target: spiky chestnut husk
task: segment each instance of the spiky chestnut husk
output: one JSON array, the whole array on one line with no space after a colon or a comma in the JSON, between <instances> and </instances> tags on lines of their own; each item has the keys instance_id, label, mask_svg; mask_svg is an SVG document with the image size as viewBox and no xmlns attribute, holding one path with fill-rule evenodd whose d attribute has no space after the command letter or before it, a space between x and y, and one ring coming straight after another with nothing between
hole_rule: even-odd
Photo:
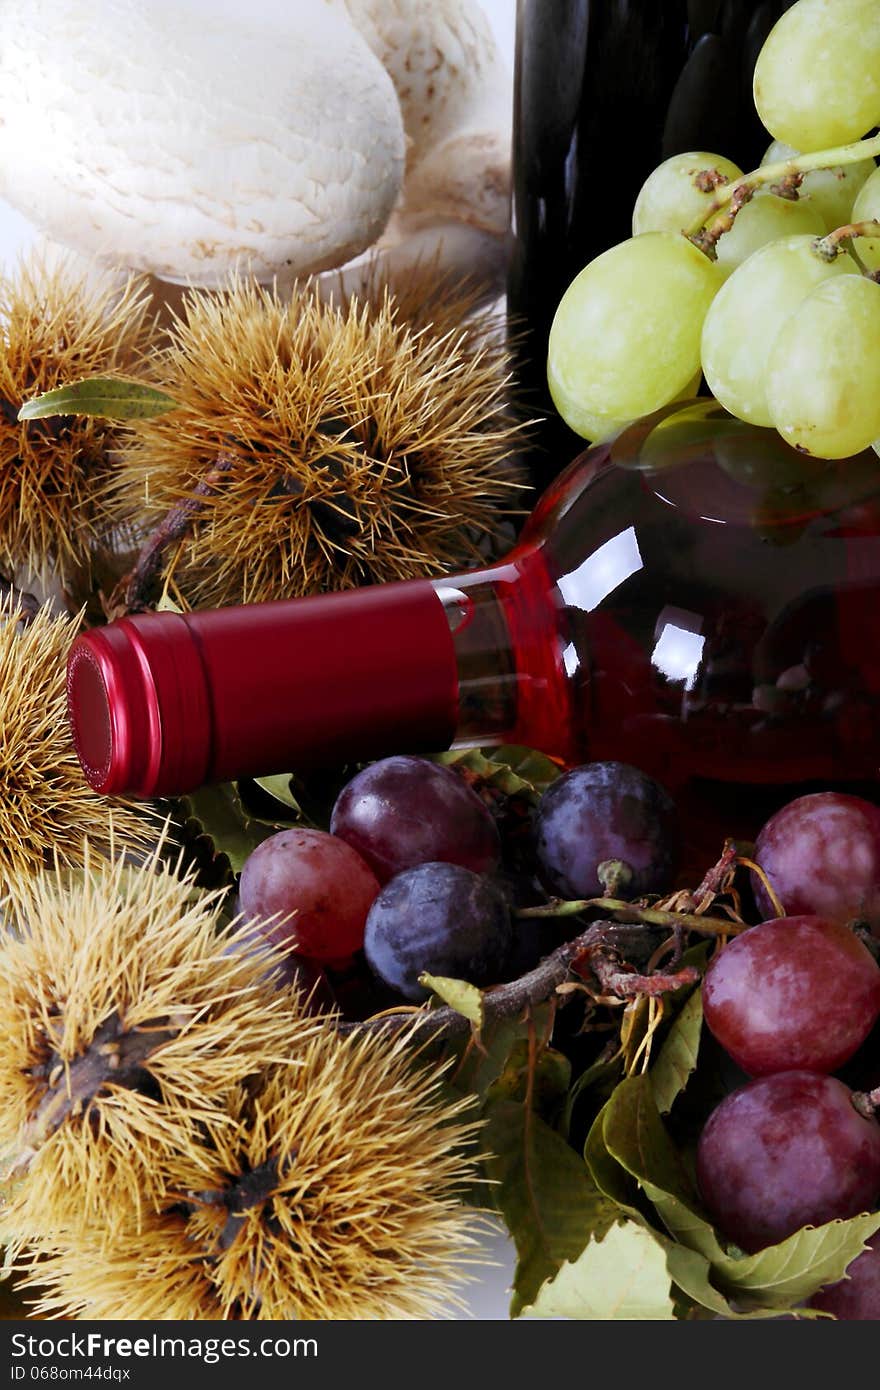
<instances>
[{"instance_id":1,"label":"spiky chestnut husk","mask_svg":"<svg viewBox=\"0 0 880 1390\"><path fill-rule=\"evenodd\" d=\"M435 332L410 328L387 291L380 304L353 302L345 309L323 302L314 286L300 286L289 301L243 281L219 295L188 297L157 370L179 409L133 425L133 440L125 448L114 492L116 512L149 533L210 474L220 457L234 462L203 505L189 536L170 550L166 564L175 597L192 607L261 601L466 567L485 557L482 549L518 498L511 457L524 432L506 409L506 354L481 319L475 328Z\"/></svg>"},{"instance_id":2,"label":"spiky chestnut husk","mask_svg":"<svg viewBox=\"0 0 880 1390\"><path fill-rule=\"evenodd\" d=\"M140 868L127 865L123 859L87 861L81 871L37 875L18 907L15 929L0 948L0 1011L7 1040L0 1054L0 1153L12 1178L0 1214L0 1242L77 1229L100 1222L112 1233L117 1222L135 1223L163 1196L161 1166L180 1152L194 1152L194 1135L200 1126L231 1124L225 1105L229 1086L278 1062L295 1071L304 1042L315 1026L292 989L279 991L268 967L279 957L254 945L252 926L224 938L217 930L223 894L195 892L191 879L160 859L162 845Z\"/></svg>"},{"instance_id":3,"label":"spiky chestnut husk","mask_svg":"<svg viewBox=\"0 0 880 1390\"><path fill-rule=\"evenodd\" d=\"M31 875L56 862L73 867L83 862L86 839L98 850L107 849L112 841L119 847L146 853L158 838L158 824L143 805L137 808L123 801L99 796L87 783L74 750L68 727L65 686L67 655L77 629L77 621L65 615L54 615L47 605L30 614L13 593L0 597L0 880L4 892L15 895Z\"/></svg>"},{"instance_id":4,"label":"spiky chestnut husk","mask_svg":"<svg viewBox=\"0 0 880 1390\"><path fill-rule=\"evenodd\" d=\"M129 279L121 289L115 279L84 275L69 260L49 261L34 255L20 263L15 272L0 279L0 565L10 571L24 568L46 580L51 571L56 577L89 570L92 551L106 533L108 522L101 497L114 468L114 455L122 435L121 427L109 421L74 415L19 423L17 415L22 403L34 396L90 375L141 375L155 342L149 297L143 279Z\"/></svg>"},{"instance_id":5,"label":"spiky chestnut husk","mask_svg":"<svg viewBox=\"0 0 880 1390\"><path fill-rule=\"evenodd\" d=\"M483 1220L459 1201L461 1186L473 1180L473 1125L462 1121L463 1102L444 1101L440 1075L414 1066L412 1038L342 1037L326 1022L303 1043L297 1069L268 1068L255 1086L229 1088L226 1125L208 1124L201 1135L162 1166L168 1196L165 1209L135 1229L118 1227L110 1244L89 1228L77 1240L38 1244L32 1278L43 1292L36 1306L42 1315L104 1319L244 1319L319 1320L421 1318L438 1315L454 1296L451 1288L465 1276Z\"/></svg>"}]
</instances>

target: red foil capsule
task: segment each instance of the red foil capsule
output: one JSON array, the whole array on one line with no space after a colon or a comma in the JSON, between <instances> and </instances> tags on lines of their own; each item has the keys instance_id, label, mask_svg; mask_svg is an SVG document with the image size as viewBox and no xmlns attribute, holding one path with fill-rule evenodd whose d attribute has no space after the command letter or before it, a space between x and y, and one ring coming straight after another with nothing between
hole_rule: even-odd
<instances>
[{"instance_id":1,"label":"red foil capsule","mask_svg":"<svg viewBox=\"0 0 880 1390\"><path fill-rule=\"evenodd\" d=\"M454 736L457 714L457 676L454 644L444 609L431 582L417 581L338 594L182 614L166 612L132 616L78 636L68 661L68 707L75 748L89 783L99 792L150 797L182 793L208 782L378 755L396 746L419 752L446 746Z\"/></svg>"}]
</instances>

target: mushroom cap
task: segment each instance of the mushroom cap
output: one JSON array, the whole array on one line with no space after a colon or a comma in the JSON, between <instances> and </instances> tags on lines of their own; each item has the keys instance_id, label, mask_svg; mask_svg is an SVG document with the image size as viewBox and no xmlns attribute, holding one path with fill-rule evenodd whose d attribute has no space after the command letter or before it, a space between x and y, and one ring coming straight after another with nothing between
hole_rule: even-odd
<instances>
[{"instance_id":1,"label":"mushroom cap","mask_svg":"<svg viewBox=\"0 0 880 1390\"><path fill-rule=\"evenodd\" d=\"M400 192L405 164L405 140L400 107L391 79L337 0L251 0L246 8L227 0L111 0L3 0L3 40L0 49L0 193L41 229L72 249L175 281L213 288L238 269L270 281L277 273L306 274L339 265L369 247L383 231Z\"/></svg>"},{"instance_id":2,"label":"mushroom cap","mask_svg":"<svg viewBox=\"0 0 880 1390\"><path fill-rule=\"evenodd\" d=\"M509 146L512 98L510 77L482 6L475 0L343 0L352 20L394 81L409 143L408 166L413 169L431 149L466 130L505 130Z\"/></svg>"}]
</instances>

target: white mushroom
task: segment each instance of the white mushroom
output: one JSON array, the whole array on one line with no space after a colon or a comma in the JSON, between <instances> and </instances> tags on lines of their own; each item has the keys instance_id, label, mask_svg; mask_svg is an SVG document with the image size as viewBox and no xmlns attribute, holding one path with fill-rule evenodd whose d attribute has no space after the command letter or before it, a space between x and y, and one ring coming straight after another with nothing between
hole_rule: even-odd
<instances>
[{"instance_id":1,"label":"white mushroom","mask_svg":"<svg viewBox=\"0 0 880 1390\"><path fill-rule=\"evenodd\" d=\"M430 257L446 268L501 283L506 259L510 130L510 78L477 0L225 0L16 0L1 0L0 15L0 193L48 236L90 257L179 283L215 288L236 268L282 286L296 276L346 266L344 284L360 285L367 250L390 280L415 259Z\"/></svg>"},{"instance_id":2,"label":"white mushroom","mask_svg":"<svg viewBox=\"0 0 880 1390\"><path fill-rule=\"evenodd\" d=\"M284 268L298 275L336 266L369 246L383 231L403 183L405 144L399 103L389 76L336 0L264 0L244 7L229 0L95 0L2 0L0 43L0 193L46 233L73 249L174 281L214 287L236 266L267 280Z\"/></svg>"},{"instance_id":3,"label":"white mushroom","mask_svg":"<svg viewBox=\"0 0 880 1390\"><path fill-rule=\"evenodd\" d=\"M415 260L436 257L441 266L452 273L468 274L500 289L506 264L509 211L512 93L511 76L495 41L483 10L472 0L345 0L350 15L392 78L401 106L408 143L406 178L398 207L377 247L385 277L391 280ZM355 288L360 265L346 271L345 284Z\"/></svg>"}]
</instances>

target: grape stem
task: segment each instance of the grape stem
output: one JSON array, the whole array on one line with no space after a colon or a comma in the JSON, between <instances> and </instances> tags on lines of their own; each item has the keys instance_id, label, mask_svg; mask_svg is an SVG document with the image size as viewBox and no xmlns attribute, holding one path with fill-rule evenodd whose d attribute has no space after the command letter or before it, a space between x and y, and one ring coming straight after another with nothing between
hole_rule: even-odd
<instances>
[{"instance_id":1,"label":"grape stem","mask_svg":"<svg viewBox=\"0 0 880 1390\"><path fill-rule=\"evenodd\" d=\"M721 236L731 228L738 212L754 195L757 190L766 185L777 185L776 191L782 196L794 197L805 175L813 170L843 166L880 156L880 135L847 145L801 155L761 167L731 182L719 190L709 210L685 232L687 238L711 259L716 259L716 246Z\"/></svg>"},{"instance_id":2,"label":"grape stem","mask_svg":"<svg viewBox=\"0 0 880 1390\"><path fill-rule=\"evenodd\" d=\"M880 238L880 222L876 219L857 223L847 224L838 228L824 237L817 240L815 247L816 253L823 259L832 263L844 250L842 242L860 237L869 237Z\"/></svg>"},{"instance_id":3,"label":"grape stem","mask_svg":"<svg viewBox=\"0 0 880 1390\"><path fill-rule=\"evenodd\" d=\"M123 577L108 606L108 618L146 611L149 606L150 591L162 568L168 550L187 536L204 510L207 499L216 495L221 478L233 468L236 458L222 451L205 477L196 484L190 496L175 504L143 544L132 571ZM118 597L121 590L121 606Z\"/></svg>"},{"instance_id":4,"label":"grape stem","mask_svg":"<svg viewBox=\"0 0 880 1390\"><path fill-rule=\"evenodd\" d=\"M521 918L562 918L578 915L590 909L596 909L613 915L616 921L633 922L673 929L684 928L710 937L731 936L746 930L747 924L723 918L715 918L703 915L682 913L647 907L613 898L595 898L597 899L567 901L553 898L548 904L519 910L516 915Z\"/></svg>"},{"instance_id":5,"label":"grape stem","mask_svg":"<svg viewBox=\"0 0 880 1390\"><path fill-rule=\"evenodd\" d=\"M852 1098L853 1104L859 1114L868 1119L874 1118L876 1112L880 1110L880 1086L871 1092L856 1092Z\"/></svg>"},{"instance_id":6,"label":"grape stem","mask_svg":"<svg viewBox=\"0 0 880 1390\"><path fill-rule=\"evenodd\" d=\"M483 1027L493 1022L522 1016L526 1010L552 998L560 985L566 982L576 965L587 961L603 991L623 1000L642 994L655 996L697 982L701 974L692 966L676 971L660 971L652 975L641 975L623 961L622 951L633 954L643 951L646 941L652 949L653 941L642 925L622 927L613 922L599 921L552 952L534 969L515 980L483 991ZM466 1036L473 1026L469 1019L450 1007L444 1006L415 1014L408 1010L388 1010L363 1021L337 1023L339 1033L399 1031L408 1028L421 1039ZM667 914L681 919L681 914Z\"/></svg>"}]
</instances>

